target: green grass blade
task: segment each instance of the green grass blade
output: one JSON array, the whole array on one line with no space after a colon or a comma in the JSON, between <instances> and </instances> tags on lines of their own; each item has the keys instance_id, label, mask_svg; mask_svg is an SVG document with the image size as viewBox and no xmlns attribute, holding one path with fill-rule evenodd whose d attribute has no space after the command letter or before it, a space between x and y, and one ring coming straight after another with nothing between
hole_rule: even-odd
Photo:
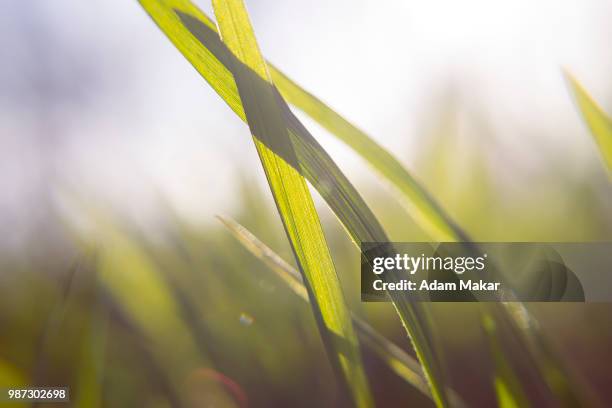
<instances>
[{"instance_id":1,"label":"green grass blade","mask_svg":"<svg viewBox=\"0 0 612 408\"><path fill-rule=\"evenodd\" d=\"M603 160L607 166L608 174L612 176L612 120L589 94L581 84L570 74L566 72L566 77L573 93L578 107L598 146L602 156Z\"/></svg>"},{"instance_id":2,"label":"green grass blade","mask_svg":"<svg viewBox=\"0 0 612 408\"><path fill-rule=\"evenodd\" d=\"M333 364L344 380L355 405L361 407L373 406L373 402L363 367L357 339L353 329L350 317L316 210L305 180L299 172L268 146L273 145L279 146L291 162L297 163L292 143L285 124L283 112L278 103L265 61L259 50L243 0L213 0L213 6L218 22L222 40L237 58L232 67L235 78L251 132L288 237L311 298L311 303L323 339ZM269 143L263 142L264 137Z\"/></svg>"},{"instance_id":3,"label":"green grass blade","mask_svg":"<svg viewBox=\"0 0 612 408\"><path fill-rule=\"evenodd\" d=\"M270 248L262 242L247 229L236 221L228 217L221 216L217 216L223 225L231 232L233 237L246 249L270 268L297 296L308 302L309 300L307 291L303 283L303 279L298 271Z\"/></svg>"},{"instance_id":4,"label":"green grass blade","mask_svg":"<svg viewBox=\"0 0 612 408\"><path fill-rule=\"evenodd\" d=\"M108 312L101 300L93 307L91 319L84 332L84 340L79 351L80 362L79 366L77 384L74 397L74 407L94 408L102 406L105 361L107 344L108 328L109 324L108 319Z\"/></svg>"},{"instance_id":5,"label":"green grass blade","mask_svg":"<svg viewBox=\"0 0 612 408\"><path fill-rule=\"evenodd\" d=\"M194 67L237 115L245 122L246 116L233 75L227 67L234 63L232 57L218 37L215 26L209 18L188 0L140 0L141 4L160 28ZM389 241L380 224L362 198L335 163L291 112L279 94L279 103L283 109L287 126L298 163L292 163L293 167L299 169L321 195L341 222L355 243L366 242L385 242ZM428 343L427 318L422 305L403 295L391 294L394 305L411 339L431 387L435 399L438 405L447 405L440 365L433 351Z\"/></svg>"},{"instance_id":6,"label":"green grass blade","mask_svg":"<svg viewBox=\"0 0 612 408\"><path fill-rule=\"evenodd\" d=\"M269 64L270 72L275 84L289 103L297 107L346 144L362 157L375 170L399 191L403 203L416 222L434 237L440 241L467 240L466 234L451 219L431 196L417 181L403 165L390 153L378 144L365 133L336 112L315 96L301 87L273 65Z\"/></svg>"},{"instance_id":7,"label":"green grass blade","mask_svg":"<svg viewBox=\"0 0 612 408\"><path fill-rule=\"evenodd\" d=\"M495 322L489 315L485 314L483 317L483 328L488 339L495 373L494 378L494 387L496 394L499 408L510 408L529 407L528 399L516 372L507 359L502 348Z\"/></svg>"},{"instance_id":8,"label":"green grass blade","mask_svg":"<svg viewBox=\"0 0 612 408\"><path fill-rule=\"evenodd\" d=\"M96 256L98 279L104 289L123 311L129 320L154 344L155 348L167 352L174 349L182 350L180 355L176 355L171 359L164 356L164 367L176 368L176 372L185 372L193 363L193 356L199 356L198 348L188 327L180 316L180 308L176 299L164 280L158 267L139 244L126 233L109 223L100 222L99 227L104 237L105 245Z\"/></svg>"},{"instance_id":9,"label":"green grass blade","mask_svg":"<svg viewBox=\"0 0 612 408\"><path fill-rule=\"evenodd\" d=\"M365 321L353 314L353 323L362 342L374 352L394 373L428 397L433 398L425 377L418 361L379 333ZM305 301L309 301L306 289L303 284L303 280L298 271L294 268L281 257L244 227L229 217L218 216L218 218L230 232L235 239L240 243L253 255L265 264L299 297ZM452 390L448 390L449 398L455 408L467 406L459 395Z\"/></svg>"}]
</instances>

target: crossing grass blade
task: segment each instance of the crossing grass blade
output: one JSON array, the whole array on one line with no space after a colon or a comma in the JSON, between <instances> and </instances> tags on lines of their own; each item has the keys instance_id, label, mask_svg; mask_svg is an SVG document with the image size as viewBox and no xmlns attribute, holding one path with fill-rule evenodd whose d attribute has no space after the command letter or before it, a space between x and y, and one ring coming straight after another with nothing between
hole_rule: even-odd
<instances>
[{"instance_id":1,"label":"crossing grass blade","mask_svg":"<svg viewBox=\"0 0 612 408\"><path fill-rule=\"evenodd\" d=\"M441 241L468 241L467 236L462 230L445 212L441 207L402 164L389 152L377 143L364 132L340 115L318 98L301 87L273 65L269 64L271 74L275 84L288 102L301 110L356 152L376 171L400 193L401 201L415 221L434 238Z\"/></svg>"},{"instance_id":2,"label":"crossing grass blade","mask_svg":"<svg viewBox=\"0 0 612 408\"><path fill-rule=\"evenodd\" d=\"M242 104L237 85L229 66L236 66L236 59L219 39L215 26L209 18L188 0L138 0L159 27L186 58L237 115L241 120L246 121L245 109ZM335 163L291 112L279 93L276 100L282 109L289 134L296 157L282 157L297 170L301 172L321 195L345 228L350 237L358 245L363 242L388 242L389 240L380 224L360 195ZM420 303L402 294L392 293L391 299L402 322L410 337L432 391L432 394L438 406L448 406L440 362L429 344L430 332L428 326L430 322L425 309ZM287 153L277 146L268 146L277 153ZM245 76L249 75L247 70Z\"/></svg>"},{"instance_id":3,"label":"crossing grass blade","mask_svg":"<svg viewBox=\"0 0 612 408\"><path fill-rule=\"evenodd\" d=\"M268 147L272 145L278 146L290 162L297 163L294 149L285 124L282 108L278 105L277 98L264 59L260 52L243 0L212 0L222 40L236 57L232 69L253 138L288 237L311 299L311 303L323 340L332 363L350 395L355 407L371 407L373 403L363 366L357 340L335 269L310 192L303 176L282 157Z\"/></svg>"},{"instance_id":4,"label":"crossing grass blade","mask_svg":"<svg viewBox=\"0 0 612 408\"><path fill-rule=\"evenodd\" d=\"M230 218L219 216L217 217L239 242L252 254L265 264L299 297L305 301L309 301L306 289L299 272L244 227ZM431 395L419 364L416 360L380 335L364 321L353 315L353 320L356 329L362 338L370 339L369 345L377 344L374 351L401 377L431 399Z\"/></svg>"},{"instance_id":5,"label":"crossing grass blade","mask_svg":"<svg viewBox=\"0 0 612 408\"><path fill-rule=\"evenodd\" d=\"M140 0L142 5L162 30L241 120L246 121L246 116L234 78L228 67L233 65L241 66L219 38L213 22L187 0ZM363 241L387 241L385 233L369 208L350 182L327 153L293 114L284 100L278 95L278 102L283 109L288 131L297 157L297 164L294 156L288 157L288 152L284 151L282 146L273 145L269 146L305 176L312 185L321 195L344 226L354 242L358 244ZM275 140L261 140L272 144Z\"/></svg>"},{"instance_id":6,"label":"crossing grass blade","mask_svg":"<svg viewBox=\"0 0 612 408\"><path fill-rule=\"evenodd\" d=\"M367 135L315 96L301 87L270 62L266 62L269 72L275 85L287 101L303 111L360 155L365 160L401 193L402 201L417 222L434 237L441 241L452 240L467 241L466 235L462 230L444 211L441 207L396 158ZM169 38L220 95L227 104L245 121L245 118L236 87L231 74L225 66L223 50L211 44L215 38L209 38L204 47L193 40L195 35L201 42L203 36L194 33L193 27L188 27L193 37L175 24L177 14L185 24L190 19L200 24L199 34L206 30L217 31L211 19L190 2L185 0L139 0L143 6ZM303 174L316 186L317 181L309 177L308 172L314 172L323 188L328 180L317 171L315 160L328 162L327 157L312 157L310 141L305 142L298 138L296 147L299 159L308 162ZM302 132L301 125L290 124L290 133ZM379 236L382 232L376 229L369 232ZM333 171L333 177L341 178L338 171ZM364 227L356 224L353 229ZM327 163L322 163L327 167L334 166ZM353 194L350 199L358 201ZM347 219L343 219L343 224L347 225ZM350 188L344 188L345 195ZM359 215L352 214L352 219ZM303 148L298 145L306 143ZM346 206L342 209L346 212Z\"/></svg>"},{"instance_id":7,"label":"crossing grass blade","mask_svg":"<svg viewBox=\"0 0 612 408\"><path fill-rule=\"evenodd\" d=\"M589 94L586 90L571 74L566 72L566 77L573 93L577 105L586 123L598 146L604 162L607 165L608 175L612 175L612 120Z\"/></svg>"},{"instance_id":8,"label":"crossing grass blade","mask_svg":"<svg viewBox=\"0 0 612 408\"><path fill-rule=\"evenodd\" d=\"M388 340L365 321L353 314L352 317L355 328L362 342L369 348L396 374L429 398L433 399L419 362L396 345ZM305 301L309 301L301 276L292 266L243 226L229 217L219 216L217 217L230 232L235 239L240 243L253 255L265 264L299 297ZM453 407L463 407L467 406L460 396L452 390L448 389L449 399Z\"/></svg>"}]
</instances>

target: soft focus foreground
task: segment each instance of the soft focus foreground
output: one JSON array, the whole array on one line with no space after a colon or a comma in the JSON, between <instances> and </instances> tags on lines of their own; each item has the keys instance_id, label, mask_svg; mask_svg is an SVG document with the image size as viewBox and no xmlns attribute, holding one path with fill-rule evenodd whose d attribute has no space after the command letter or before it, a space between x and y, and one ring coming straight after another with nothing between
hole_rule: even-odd
<instances>
[{"instance_id":1,"label":"soft focus foreground","mask_svg":"<svg viewBox=\"0 0 612 408\"><path fill-rule=\"evenodd\" d=\"M128 220L99 209L89 212L87 227L72 228L59 217L51 230L41 229L41 239L33 240L19 253L5 253L2 257L2 377L6 383L71 385L76 401L97 401L101 405L172 405L205 406L213 398L231 406L247 398L249 406L292 405L333 405L336 397L334 381L310 312L268 269L239 245L221 225L201 228L188 225L168 208L162 227L153 234L134 225ZM526 197L524 206L506 208L494 187L477 166L473 172L482 176L466 180L458 193L455 186L439 188L438 195L451 197L462 205L453 206L467 227L487 239L575 239L579 230L581 240L602 240L610 236L610 219L601 195L610 195L589 185L560 182L567 197L581 197L568 218L553 216L564 201L534 202ZM576 384L608 403L609 342L612 337L609 304L540 304L529 306L564 364L577 379ZM432 304L439 352L443 352L447 381L468 401L494 403L492 364L485 335L480 327L478 305ZM358 299L359 255L332 217L325 218L328 238L351 309L377 327L386 337L411 352L408 341L390 305L361 304ZM292 259L275 213L259 189L245 182L239 199L244 207L233 215L286 258ZM408 386L366 349L364 360L376 401L382 406L399 406L408 402L432 403ZM377 209L400 239L413 240L424 239L402 210L390 204ZM369 197L373 203L392 202L386 194L372 192ZM534 388L532 398L537 402L538 390Z\"/></svg>"}]
</instances>

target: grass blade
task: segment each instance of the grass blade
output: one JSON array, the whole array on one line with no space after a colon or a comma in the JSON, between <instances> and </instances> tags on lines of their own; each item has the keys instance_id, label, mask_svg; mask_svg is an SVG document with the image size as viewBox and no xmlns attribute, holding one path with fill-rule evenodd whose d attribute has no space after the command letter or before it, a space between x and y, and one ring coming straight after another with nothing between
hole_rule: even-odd
<instances>
[{"instance_id":1,"label":"grass blade","mask_svg":"<svg viewBox=\"0 0 612 408\"><path fill-rule=\"evenodd\" d=\"M245 122L246 117L232 72L227 68L235 63L234 58L219 39L214 23L192 3L186 0L140 0L141 4L160 28L188 60L237 115ZM297 158L297 163L291 163L295 170L299 169L321 195L341 222L355 243L368 242L385 242L389 241L380 224L362 198L335 163L291 112L282 98L278 94L278 102L283 110L287 127ZM443 406L448 405L443 384L440 365L428 342L427 316L422 305L403 295L394 293L392 300L401 320L411 339L430 385L437 404ZM276 146L267 146L279 154L286 153ZM283 157L290 162L291 157Z\"/></svg>"},{"instance_id":2,"label":"grass blade","mask_svg":"<svg viewBox=\"0 0 612 408\"><path fill-rule=\"evenodd\" d=\"M309 300L307 291L303 283L303 279L298 271L270 248L262 242L248 230L243 226L231 218L222 216L217 216L223 225L231 232L233 237L251 253L265 264L299 297L308 302Z\"/></svg>"},{"instance_id":3,"label":"grass blade","mask_svg":"<svg viewBox=\"0 0 612 408\"><path fill-rule=\"evenodd\" d=\"M109 322L108 319L108 310L101 299L93 307L91 319L84 332L84 340L79 351L80 357L80 362L78 374L78 387L75 393L74 400L75 398L74 407L78 408L82 407L93 408L102 406L105 363Z\"/></svg>"},{"instance_id":4,"label":"grass blade","mask_svg":"<svg viewBox=\"0 0 612 408\"><path fill-rule=\"evenodd\" d=\"M604 162L607 166L608 174L612 176L612 120L589 94L581 84L570 74L566 72L566 77L573 93L576 103L598 146Z\"/></svg>"},{"instance_id":5,"label":"grass blade","mask_svg":"<svg viewBox=\"0 0 612 408\"><path fill-rule=\"evenodd\" d=\"M501 346L498 333L495 322L490 315L483 314L483 327L489 343L495 373L494 380L494 387L497 398L499 408L510 408L529 407L530 405L516 372L507 359Z\"/></svg>"},{"instance_id":6,"label":"grass blade","mask_svg":"<svg viewBox=\"0 0 612 408\"><path fill-rule=\"evenodd\" d=\"M236 57L232 69L251 132L288 237L311 299L311 304L332 364L343 379L355 405L361 407L373 406L373 402L363 367L357 341L332 260L312 198L305 180L299 172L268 146L277 145L292 162L297 163L293 146L285 125L283 111L279 105L265 62L259 50L243 0L212 0L223 42Z\"/></svg>"}]
</instances>

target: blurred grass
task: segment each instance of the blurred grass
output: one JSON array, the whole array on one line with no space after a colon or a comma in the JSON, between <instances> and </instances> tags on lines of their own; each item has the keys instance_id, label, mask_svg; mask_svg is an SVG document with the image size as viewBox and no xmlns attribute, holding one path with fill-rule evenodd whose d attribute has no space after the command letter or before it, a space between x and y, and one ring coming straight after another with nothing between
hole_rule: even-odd
<instances>
[{"instance_id":1,"label":"blurred grass","mask_svg":"<svg viewBox=\"0 0 612 408\"><path fill-rule=\"evenodd\" d=\"M608 170L608 174L612 174L612 120L589 94L585 89L570 73L566 73L566 77L569 83L579 109L597 144Z\"/></svg>"},{"instance_id":2,"label":"blurred grass","mask_svg":"<svg viewBox=\"0 0 612 408\"><path fill-rule=\"evenodd\" d=\"M0 310L3 333L0 337L0 359L8 371L18 373L24 383L67 384L76 392L84 368L75 353L88 348L92 338L87 333L100 306L108 312L107 332L99 383L102 406L203 406L182 399L181 395L196 398L200 389L218 390L232 401L240 399L214 377L197 375L204 366L233 379L249 398L249 406L332 406L337 391L310 311L219 226L196 227L167 208L163 239L135 227L129 220L107 216L104 224L120 232L97 235L96 251L112 250L121 274L130 274L133 255L120 248L127 245L147 262L175 305L170 319L184 321L184 328L197 344L197 350L182 353L180 336L161 330L156 340L144 330L169 312L154 312L158 306L144 286L135 288L131 295L146 309L143 318L153 320L141 326L134 315L130 316L119 298L98 286L96 275L103 262L100 254L83 258L74 273L74 255L80 245L66 237L57 250L35 257L7 253L2 256ZM604 406L612 401L607 384L612 322L608 305L552 305L533 305L532 311L564 361ZM495 405L493 374L487 340L480 328L480 305L434 304L431 312L437 324L435 334L442 346L446 380L469 404ZM325 227L351 308L390 340L411 352L390 304L360 304L358 297L359 253L338 225L328 222L332 215L322 208ZM263 238L283 257L291 257L281 226L263 193L250 179L245 179L239 199L243 206L233 216ZM554 213L538 218L540 228L571 238L575 227L585 239L600 240L610 236L609 212L590 210L607 206L606 193L598 192L591 201L583 201L574 213L583 215L561 223ZM411 389L369 351L364 350L364 360L377 406L427 406L428 400L419 392ZM524 216L507 225L507 236L523 236L526 240L543 233L521 235L534 221L528 212L551 203L518 200L526 203ZM368 195L389 220L402 218L403 208L388 205L388 194L371 186ZM466 177L465 188L495 199L498 184L477 182ZM572 178L559 179L569 197L579 197L585 186ZM165 354L167 358L185 361L175 374L178 384L170 382L166 375L175 364L154 357ZM493 219L508 218L518 209L492 205ZM417 240L420 233L407 222L403 237ZM539 388L533 384L525 390L530 399L548 404L538 399ZM483 203L464 200L462 212L469 213ZM507 359L521 361L521 354L511 348ZM32 242L39 252L50 242ZM68 297L65 282L74 274ZM503 238L492 223L491 234ZM55 330L47 329L52 313ZM39 338L46 332L47 339L41 347ZM437 186L443 195L450 193L443 186Z\"/></svg>"},{"instance_id":3,"label":"blurred grass","mask_svg":"<svg viewBox=\"0 0 612 408\"><path fill-rule=\"evenodd\" d=\"M54 242L35 236L28 247L16 253L4 252L0 258L0 319L3 329L0 339L0 359L3 369L25 384L70 385L75 394L87 376L98 376L100 406L204 406L207 396L228 406L241 404L239 394L203 368L219 372L240 386L251 406L333 406L337 392L311 313L220 226L198 227L166 207L162 231L154 234L136 227L131 220L112 215L92 217L100 231L75 236L63 234ZM455 133L447 130L431 140L416 171L449 206L450 211L481 238L495 240L610 240L612 233L609 184L605 174L593 170L592 177L578 177L551 158L547 172L532 180L530 191L514 190L512 203L502 199L512 186L498 182L481 146L457 146L456 152L466 149L470 154L438 155L445 145L454 146ZM609 406L612 402L608 384L612 320L609 305L529 305L545 334L585 391L594 396L594 406ZM434 304L429 306L436 325L434 334L442 351L446 381L471 405L495 406L493 361L488 351L489 341L480 329L481 305ZM408 353L412 352L390 305L359 303L359 253L327 208L319 209L350 308ZM286 260L292 257L279 221L259 185L246 176L236 200L241 206L233 216L264 240ZM431 405L421 393L410 388L367 349L363 356L377 406ZM425 236L386 192L375 185L364 185L365 195L395 239L418 240ZM100 272L126 279L143 268L158 289L149 289L152 283L135 280L126 300L98 284ZM527 375L526 395L537 406L553 406L549 400L541 400L542 390L537 379ZM106 343L99 354L92 347L90 330L106 330ZM103 361L95 371L81 363L82 350L98 355ZM182 322L182 335L162 329L165 320ZM90 256L78 257L83 239L94 243ZM506 358L519 363L523 358L521 350L510 346ZM107 315L106 329L96 328L98 312ZM182 347L183 336L193 337L196 349ZM435 169L426 165L437 158ZM451 180L461 178L460 188ZM169 310L158 310L164 303Z\"/></svg>"}]
</instances>

